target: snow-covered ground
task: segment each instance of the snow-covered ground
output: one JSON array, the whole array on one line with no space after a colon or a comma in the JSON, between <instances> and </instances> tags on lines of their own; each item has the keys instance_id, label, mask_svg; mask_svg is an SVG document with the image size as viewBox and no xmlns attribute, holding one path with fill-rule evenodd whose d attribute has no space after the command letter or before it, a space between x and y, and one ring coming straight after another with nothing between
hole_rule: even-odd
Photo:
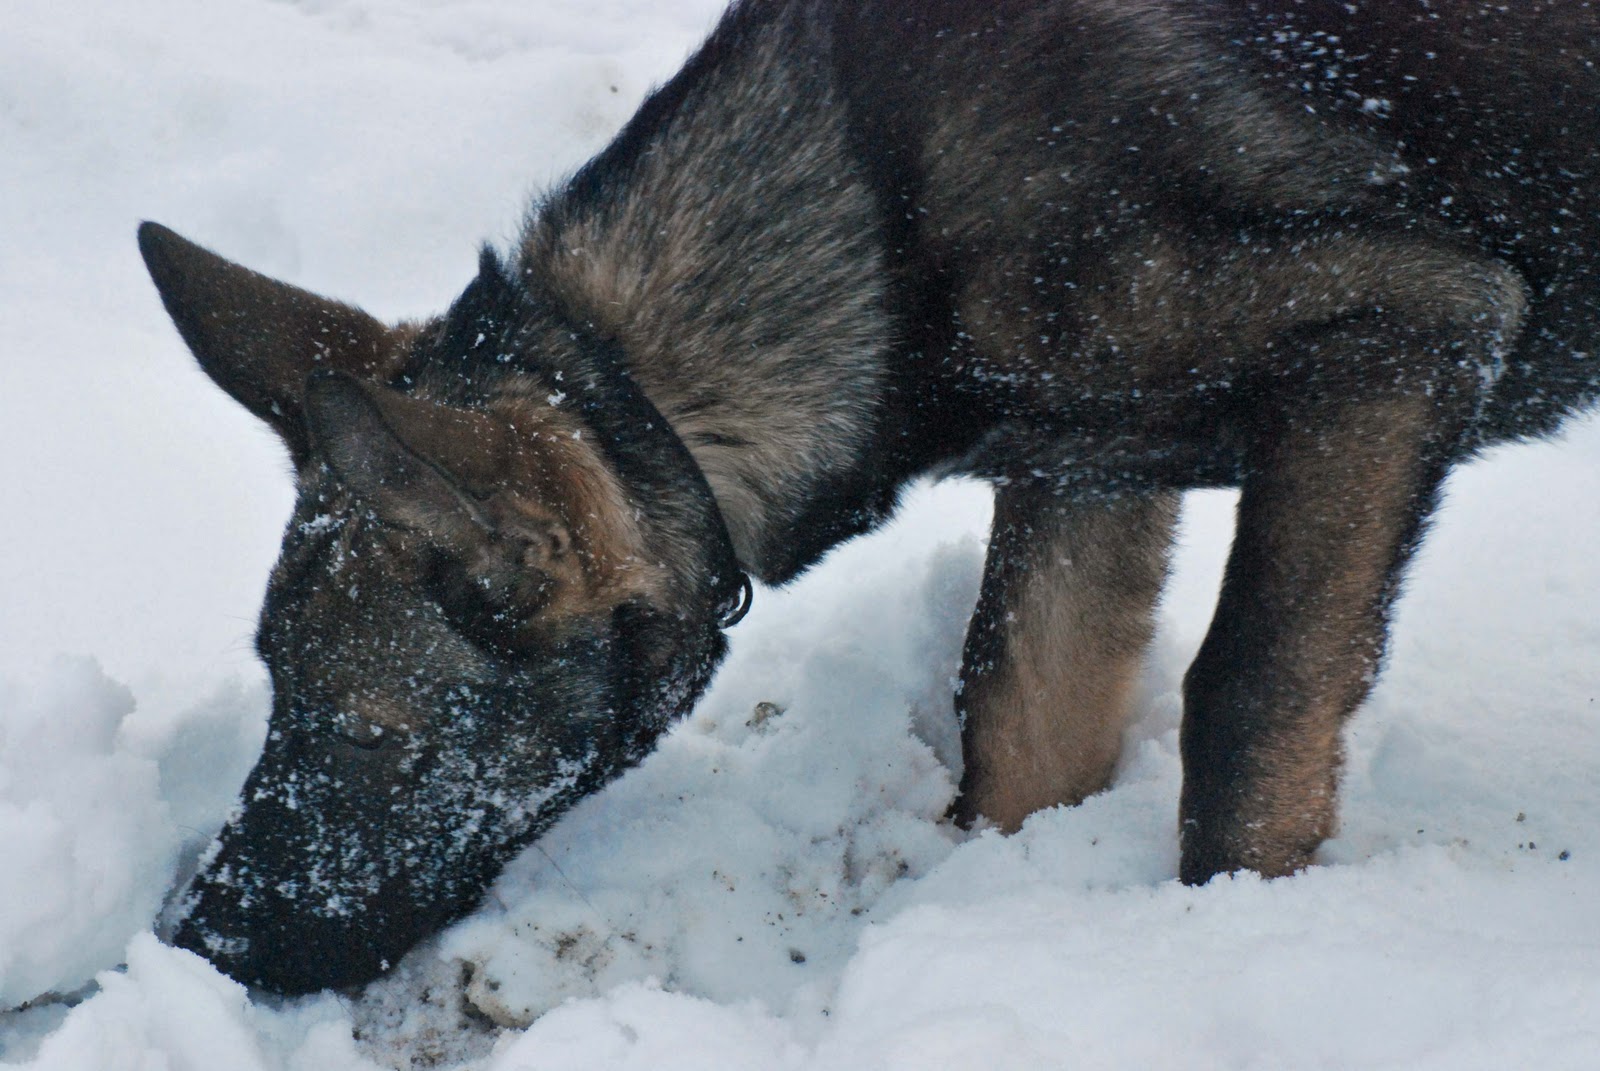
<instances>
[{"instance_id":1,"label":"snow-covered ground","mask_svg":"<svg viewBox=\"0 0 1600 1071\"><path fill-rule=\"evenodd\" d=\"M1343 832L1304 875L1268 883L1246 876L1191 890L1176 884L1177 682L1206 622L1228 536L1229 496L1195 495L1144 696L1115 787L1078 808L1037 814L1017 836L963 836L937 821L951 795L955 744L947 696L980 566L988 499L973 485L919 490L893 529L846 547L788 592L762 592L711 695L644 766L583 805L503 876L485 906L360 999L254 1000L199 959L157 943L149 927L176 869L218 825L262 738L267 695L247 640L291 494L279 447L193 367L145 278L133 243L136 221L153 217L250 265L396 318L441 309L473 272L476 242L510 238L527 195L593 153L711 24L718 0L151 0L137 4L9 0L0 37L0 881L0 1009L0 1062L57 1071L466 1066L485 1069L1416 1068L1600 1068L1600 420L1577 424L1560 443L1505 450L1459 474L1401 607L1390 669L1351 732Z\"/></svg>"}]
</instances>

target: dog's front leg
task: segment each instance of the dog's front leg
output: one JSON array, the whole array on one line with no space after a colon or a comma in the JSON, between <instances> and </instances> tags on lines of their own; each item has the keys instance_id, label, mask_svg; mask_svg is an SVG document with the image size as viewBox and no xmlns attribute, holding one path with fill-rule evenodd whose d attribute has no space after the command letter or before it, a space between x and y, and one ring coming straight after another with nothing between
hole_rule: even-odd
<instances>
[{"instance_id":1,"label":"dog's front leg","mask_svg":"<svg viewBox=\"0 0 1600 1071\"><path fill-rule=\"evenodd\" d=\"M1384 651L1388 611L1405 561L1416 544L1446 469L1452 421L1439 419L1452 403L1421 389L1385 399L1352 402L1282 419L1262 436L1247 465L1238 512L1237 532L1213 622L1185 681L1185 710L1181 736L1184 776L1181 805L1182 880L1198 884L1221 872L1248 868L1270 877L1298 870L1335 827L1341 729L1371 688Z\"/></svg>"},{"instance_id":2,"label":"dog's front leg","mask_svg":"<svg viewBox=\"0 0 1600 1071\"><path fill-rule=\"evenodd\" d=\"M966 826L981 816L1012 832L1035 810L1063 803L1072 804L1105 787L1114 769L1142 655L1153 631L1153 610L1164 580L1179 498L1174 494L1128 494L1114 498L1074 499L1061 497L1051 488L1010 484L999 489L980 599L968 632L957 707L962 719L964 770L954 816Z\"/></svg>"}]
</instances>

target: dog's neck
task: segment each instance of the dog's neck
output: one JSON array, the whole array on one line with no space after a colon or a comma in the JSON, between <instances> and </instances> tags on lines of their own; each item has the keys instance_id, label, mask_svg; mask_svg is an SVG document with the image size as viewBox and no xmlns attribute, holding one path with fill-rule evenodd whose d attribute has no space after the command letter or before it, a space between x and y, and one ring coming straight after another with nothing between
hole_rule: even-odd
<instances>
[{"instance_id":1,"label":"dog's neck","mask_svg":"<svg viewBox=\"0 0 1600 1071\"><path fill-rule=\"evenodd\" d=\"M784 60L784 51L804 53L774 34L765 45L728 47L714 39L686 71L652 98L612 146L541 207L523 239L519 266L530 289L556 301L568 316L620 345L631 373L692 453L717 497L742 566L765 580L785 580L817 553L793 550L791 533L827 499L851 511L850 472L879 433L891 331L885 296L881 228L874 200L849 156L841 107L826 71ZM735 91L738 85L756 86L754 100ZM759 65L759 79L742 68Z\"/></svg>"}]
</instances>

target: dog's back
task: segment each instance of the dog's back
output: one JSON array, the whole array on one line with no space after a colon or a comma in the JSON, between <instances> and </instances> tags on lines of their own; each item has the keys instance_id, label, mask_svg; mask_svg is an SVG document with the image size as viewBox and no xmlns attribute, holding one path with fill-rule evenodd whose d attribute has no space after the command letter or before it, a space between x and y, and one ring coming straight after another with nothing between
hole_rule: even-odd
<instances>
[{"instance_id":1,"label":"dog's back","mask_svg":"<svg viewBox=\"0 0 1600 1071\"><path fill-rule=\"evenodd\" d=\"M912 270L959 290L983 270L1031 273L1016 282L1114 288L1120 258L1183 242L1203 254L1253 227L1270 234L1295 217L1421 235L1504 263L1518 271L1536 300L1492 397L1486 398L1472 442L1546 432L1568 411L1594 397L1600 377L1596 259L1600 230L1600 14L1587 4L1487 5L1461 0L1352 4L1331 0L1278 4L1230 0L1182 3L1117 0L972 5L953 0L911 6L876 0L841 12L840 50L867 165L916 207L902 237L921 253ZM1157 389L1122 367L1117 375L1080 379L1038 401L1060 410L1064 396ZM1076 328L1114 311L1078 301ZM1036 252L1027 268L1005 254L1020 247Z\"/></svg>"},{"instance_id":2,"label":"dog's back","mask_svg":"<svg viewBox=\"0 0 1600 1071\"><path fill-rule=\"evenodd\" d=\"M1335 0L1313 0L1292 5L1230 2L1205 9L1227 18L1224 31L1256 73L1299 103L1395 150L1410 171L1397 191L1406 210L1428 217L1486 253L1516 267L1534 296L1521 340L1485 410L1482 439L1544 433L1572 407L1594 397L1600 369L1600 104L1600 13L1593 5L1556 2L1488 4L1457 0L1349 4Z\"/></svg>"}]
</instances>

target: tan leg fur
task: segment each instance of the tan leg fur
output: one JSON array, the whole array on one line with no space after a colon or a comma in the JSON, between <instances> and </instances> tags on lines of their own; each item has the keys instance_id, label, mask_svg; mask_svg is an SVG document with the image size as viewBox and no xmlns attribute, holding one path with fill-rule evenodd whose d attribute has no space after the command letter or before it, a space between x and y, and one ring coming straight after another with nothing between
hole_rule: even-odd
<instances>
[{"instance_id":1,"label":"tan leg fur","mask_svg":"<svg viewBox=\"0 0 1600 1071\"><path fill-rule=\"evenodd\" d=\"M1153 632L1153 612L1165 575L1178 498L1171 494L1131 495L1113 499L1061 500L1048 491L1011 486L999 489L982 593L967 638L958 708L962 716L965 770L955 814L966 825L983 816L1008 832L1016 829L1031 812L1059 804L1074 804L1107 786L1117 759L1142 656Z\"/></svg>"}]
</instances>

